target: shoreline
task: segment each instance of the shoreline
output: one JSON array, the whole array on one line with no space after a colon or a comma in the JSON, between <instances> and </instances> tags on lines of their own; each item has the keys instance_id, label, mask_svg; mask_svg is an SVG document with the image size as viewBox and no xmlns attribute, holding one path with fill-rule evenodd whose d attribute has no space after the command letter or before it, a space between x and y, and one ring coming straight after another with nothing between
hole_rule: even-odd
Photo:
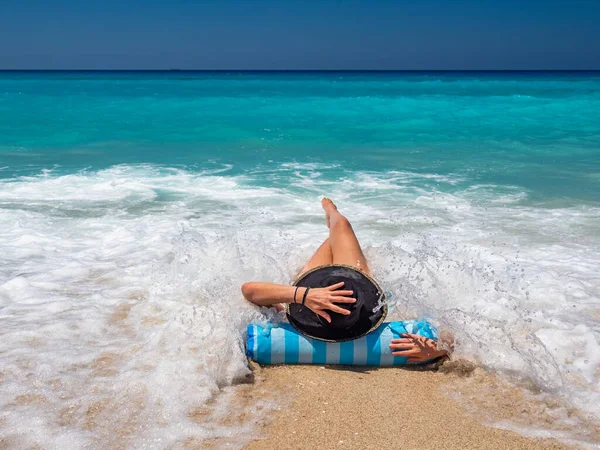
<instances>
[{"instance_id":1,"label":"shoreline","mask_svg":"<svg viewBox=\"0 0 600 450\"><path fill-rule=\"evenodd\" d=\"M571 448L554 439L528 438L513 432L484 425L453 399L442 392L444 387L451 385L448 379L451 375L429 370L336 366L255 366L255 384L260 384L260 391L288 397L289 402L277 412L273 412L269 423L264 424L259 437L249 443L245 448L252 450L273 449L313 449L336 448L369 449L373 448L498 449L564 449Z\"/></svg>"}]
</instances>

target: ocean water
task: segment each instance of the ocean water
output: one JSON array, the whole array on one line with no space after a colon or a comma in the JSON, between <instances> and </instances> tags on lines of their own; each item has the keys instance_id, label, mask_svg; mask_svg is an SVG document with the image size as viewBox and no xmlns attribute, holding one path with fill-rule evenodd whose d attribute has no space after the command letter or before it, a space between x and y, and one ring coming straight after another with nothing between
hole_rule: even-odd
<instances>
[{"instance_id":1,"label":"ocean water","mask_svg":"<svg viewBox=\"0 0 600 450\"><path fill-rule=\"evenodd\" d=\"M255 433L256 423L282 404L275 398L237 408L236 386L253 379L244 354L245 326L252 321L280 320L272 311L260 311L243 301L239 287L246 280L288 283L327 235L319 202L323 195L333 198L353 224L377 279L388 293L392 318L426 317L456 336L456 355L472 361L525 391L553 417L553 424L533 423L523 431L596 447L600 415L600 72L408 73L0 72L0 442L11 448L102 448L115 447L176 448L208 438L240 447Z\"/></svg>"}]
</instances>

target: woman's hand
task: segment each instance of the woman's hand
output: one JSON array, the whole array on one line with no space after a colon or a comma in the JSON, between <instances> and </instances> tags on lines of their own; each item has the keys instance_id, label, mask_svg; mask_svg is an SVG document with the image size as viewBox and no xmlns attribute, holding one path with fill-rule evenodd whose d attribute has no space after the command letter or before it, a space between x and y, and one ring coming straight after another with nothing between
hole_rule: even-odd
<instances>
[{"instance_id":1,"label":"woman's hand","mask_svg":"<svg viewBox=\"0 0 600 450\"><path fill-rule=\"evenodd\" d=\"M392 342L389 346L394 356L402 356L407 357L407 362L423 362L431 360L447 354L446 350L437 350L437 341L418 335L404 333L406 334L401 334L402 338L392 340Z\"/></svg>"},{"instance_id":2,"label":"woman's hand","mask_svg":"<svg viewBox=\"0 0 600 450\"><path fill-rule=\"evenodd\" d=\"M331 322L331 316L324 310L328 310L345 315L349 315L351 312L334 304L336 303L355 303L356 299L350 296L354 294L352 290L336 290L344 286L344 282L339 282L339 283L323 288L311 288L308 293L306 298L305 305L306 306L318 315L324 318L327 322ZM300 293L298 295L300 298Z\"/></svg>"}]
</instances>

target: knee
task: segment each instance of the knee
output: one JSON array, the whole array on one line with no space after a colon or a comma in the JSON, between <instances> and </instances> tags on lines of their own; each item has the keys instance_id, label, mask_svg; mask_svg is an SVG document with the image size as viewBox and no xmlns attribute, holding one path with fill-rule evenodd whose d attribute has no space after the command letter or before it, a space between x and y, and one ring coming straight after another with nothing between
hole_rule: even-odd
<instances>
[{"instance_id":1,"label":"knee","mask_svg":"<svg viewBox=\"0 0 600 450\"><path fill-rule=\"evenodd\" d=\"M352 229L352 227L349 221L346 217L342 216L336 221L335 226L336 228L353 230Z\"/></svg>"}]
</instances>

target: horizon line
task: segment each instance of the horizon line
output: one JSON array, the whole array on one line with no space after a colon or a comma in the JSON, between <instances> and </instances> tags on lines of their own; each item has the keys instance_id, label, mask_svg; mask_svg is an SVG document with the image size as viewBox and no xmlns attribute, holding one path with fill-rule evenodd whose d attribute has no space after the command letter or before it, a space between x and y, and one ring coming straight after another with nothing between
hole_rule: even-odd
<instances>
[{"instance_id":1,"label":"horizon line","mask_svg":"<svg viewBox=\"0 0 600 450\"><path fill-rule=\"evenodd\" d=\"M38 69L0 69L0 72L185 72L270 72L389 72L387 73L400 72L600 72L600 69L179 69L175 68L169 69L68 69Z\"/></svg>"}]
</instances>

